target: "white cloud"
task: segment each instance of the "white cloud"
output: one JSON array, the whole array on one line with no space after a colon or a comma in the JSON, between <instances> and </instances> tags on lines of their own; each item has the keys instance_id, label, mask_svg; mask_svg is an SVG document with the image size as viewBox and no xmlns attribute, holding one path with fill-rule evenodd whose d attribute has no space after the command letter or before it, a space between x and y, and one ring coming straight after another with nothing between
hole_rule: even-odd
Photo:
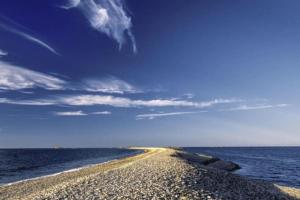
<instances>
[{"instance_id":1,"label":"white cloud","mask_svg":"<svg viewBox=\"0 0 300 200\"><path fill-rule=\"evenodd\" d=\"M66 82L64 80L57 78L53 76L38 72L20 67L6 62L0 61L0 89L5 90L18 90L38 87L50 90L59 90L63 89Z\"/></svg>"},{"instance_id":2,"label":"white cloud","mask_svg":"<svg viewBox=\"0 0 300 200\"><path fill-rule=\"evenodd\" d=\"M59 53L46 43L42 41L37 38L32 36L25 33L19 32L19 36L20 35L29 40L43 47L44 47L53 53L57 55L59 55Z\"/></svg>"},{"instance_id":3,"label":"white cloud","mask_svg":"<svg viewBox=\"0 0 300 200\"><path fill-rule=\"evenodd\" d=\"M21 89L20 93L27 94L34 94L34 91L23 91L25 90L22 91Z\"/></svg>"},{"instance_id":4,"label":"white cloud","mask_svg":"<svg viewBox=\"0 0 300 200\"><path fill-rule=\"evenodd\" d=\"M195 98L193 97L196 96L192 93L185 93L183 96L189 99Z\"/></svg>"},{"instance_id":5,"label":"white cloud","mask_svg":"<svg viewBox=\"0 0 300 200\"><path fill-rule=\"evenodd\" d=\"M205 111L199 111L197 112L177 112L161 113L154 113L142 114L136 115L136 119L138 120L143 119L154 119L158 117L165 117L169 116L182 115L193 114L207 112Z\"/></svg>"},{"instance_id":6,"label":"white cloud","mask_svg":"<svg viewBox=\"0 0 300 200\"><path fill-rule=\"evenodd\" d=\"M80 110L78 111L74 111L60 112L54 112L55 115L60 116L83 116L88 115Z\"/></svg>"},{"instance_id":7,"label":"white cloud","mask_svg":"<svg viewBox=\"0 0 300 200\"><path fill-rule=\"evenodd\" d=\"M128 98L122 97L116 97L109 95L67 95L65 96L56 96L51 98L43 99L26 100L22 99L20 100L16 100L5 98L0 98L0 104L28 105L29 106L109 106L123 108L129 108L148 107L152 108L157 107L177 107L202 108L207 108L212 107L219 104L228 104L239 103L241 100L233 99L217 99L209 101L204 101L200 102L194 101L185 101L173 99L168 99L136 100ZM277 108L281 108L289 106L288 104L278 104L274 105L260 105L252 106L244 105L236 107L228 108L223 109L218 111L242 111L255 110ZM142 114L135 117L138 119L152 119L156 117L170 116L173 115L189 114L203 112L208 112L206 111L196 111L191 112L181 112L159 113ZM87 115L102 115L100 114L107 115L112 113L108 111L100 111L98 112L84 113Z\"/></svg>"},{"instance_id":8,"label":"white cloud","mask_svg":"<svg viewBox=\"0 0 300 200\"><path fill-rule=\"evenodd\" d=\"M8 53L7 52L0 49L0 57L8 55Z\"/></svg>"},{"instance_id":9,"label":"white cloud","mask_svg":"<svg viewBox=\"0 0 300 200\"><path fill-rule=\"evenodd\" d=\"M28 69L6 62L0 60L0 90L19 90L38 87L49 90L74 90L90 92L98 92L116 94L135 93L139 93L143 92L134 86L122 80L112 76L100 79L88 79L83 81L79 83L66 81L62 78L58 78L57 73L56 76L35 71Z\"/></svg>"},{"instance_id":10,"label":"white cloud","mask_svg":"<svg viewBox=\"0 0 300 200\"><path fill-rule=\"evenodd\" d=\"M210 107L217 104L223 104L239 102L238 100L230 99L217 99L209 101L199 102L185 101L173 99L163 99L141 100L136 100L128 98L122 97L116 97L109 95L66 95L64 96L60 96L47 99L25 100L13 100L4 98L0 99L0 103L14 104L23 105L34 105L36 102L36 105L57 105L80 106L93 106L100 105L116 107L125 107L123 108L130 107L184 107L205 108Z\"/></svg>"},{"instance_id":11,"label":"white cloud","mask_svg":"<svg viewBox=\"0 0 300 200\"><path fill-rule=\"evenodd\" d=\"M90 23L91 26L98 31L104 33L118 42L120 49L126 40L125 37L126 33L131 40L134 52L138 51L136 47L135 39L131 31L132 24L131 19L128 15L124 9L123 0L70 0L67 5L61 7L65 9L77 8L80 10Z\"/></svg>"},{"instance_id":12,"label":"white cloud","mask_svg":"<svg viewBox=\"0 0 300 200\"><path fill-rule=\"evenodd\" d=\"M93 112L89 114L98 115L108 115L113 114L109 111L96 111L98 112Z\"/></svg>"},{"instance_id":13,"label":"white cloud","mask_svg":"<svg viewBox=\"0 0 300 200\"><path fill-rule=\"evenodd\" d=\"M50 45L43 41L39 39L38 38L31 35L11 26L1 23L0 24L0 28L1 28L7 31L20 36L27 40L28 40L38 45L47 49L53 53L57 55L59 55L54 48L53 49ZM11 22L9 23L17 27L19 26L19 27L21 26L11 20L7 19L5 20Z\"/></svg>"},{"instance_id":14,"label":"white cloud","mask_svg":"<svg viewBox=\"0 0 300 200\"><path fill-rule=\"evenodd\" d=\"M62 6L59 6L64 9L68 9L73 8L78 6L81 1L82 0L69 0L67 4Z\"/></svg>"},{"instance_id":15,"label":"white cloud","mask_svg":"<svg viewBox=\"0 0 300 200\"><path fill-rule=\"evenodd\" d=\"M234 103L243 102L243 100L234 98L229 99L225 99L219 98L221 99L216 99L209 101L199 102L197 106L196 107L204 108L205 107L209 107L219 104L227 104Z\"/></svg>"},{"instance_id":16,"label":"white cloud","mask_svg":"<svg viewBox=\"0 0 300 200\"><path fill-rule=\"evenodd\" d=\"M14 100L6 98L0 98L0 103L3 104L7 104L20 105L37 106L44 106L57 105L57 102L53 100L49 99L45 99L29 100Z\"/></svg>"},{"instance_id":17,"label":"white cloud","mask_svg":"<svg viewBox=\"0 0 300 200\"><path fill-rule=\"evenodd\" d=\"M83 90L91 92L95 92L112 93L122 94L127 93L137 93L141 92L141 91L132 85L126 82L115 77L106 77L108 78L96 79L91 79L83 81L81 88Z\"/></svg>"},{"instance_id":18,"label":"white cloud","mask_svg":"<svg viewBox=\"0 0 300 200\"><path fill-rule=\"evenodd\" d=\"M131 100L127 98L110 96L102 95L75 95L71 96L65 96L61 97L58 99L58 103L60 103L64 105L80 106L84 106L103 105L107 105L115 107L130 107L131 105Z\"/></svg>"},{"instance_id":19,"label":"white cloud","mask_svg":"<svg viewBox=\"0 0 300 200\"><path fill-rule=\"evenodd\" d=\"M253 106L243 105L237 107L226 109L220 110L223 111L241 111L256 110L265 109L276 108L280 108L290 106L287 104L277 104L275 105L257 105Z\"/></svg>"},{"instance_id":20,"label":"white cloud","mask_svg":"<svg viewBox=\"0 0 300 200\"><path fill-rule=\"evenodd\" d=\"M66 111L54 112L53 111L54 115L61 116L80 116L95 115L109 115L112 113L108 111L100 111L88 113L84 112L80 110L78 111Z\"/></svg>"},{"instance_id":21,"label":"white cloud","mask_svg":"<svg viewBox=\"0 0 300 200\"><path fill-rule=\"evenodd\" d=\"M166 107L170 106L177 107L192 107L201 108L210 107L216 104L232 103L237 102L237 100L231 99L216 99L211 101L201 102L194 102L181 100L171 99L164 99L142 100L135 100L127 98L121 97L116 97L108 95L76 95L74 96L65 96L60 98L59 102L66 105L80 106L103 105L107 105L117 107Z\"/></svg>"}]
</instances>

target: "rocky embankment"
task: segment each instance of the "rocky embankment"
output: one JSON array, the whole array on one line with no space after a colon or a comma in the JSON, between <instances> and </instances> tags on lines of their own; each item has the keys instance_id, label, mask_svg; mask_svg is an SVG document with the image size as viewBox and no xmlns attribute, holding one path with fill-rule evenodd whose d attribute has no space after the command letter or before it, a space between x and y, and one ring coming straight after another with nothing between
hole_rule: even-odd
<instances>
[{"instance_id":1,"label":"rocky embankment","mask_svg":"<svg viewBox=\"0 0 300 200\"><path fill-rule=\"evenodd\" d=\"M199 164L213 168L224 170L229 172L240 169L240 166L237 164L229 161L225 161L218 158L207 155L201 154L195 154L177 150L174 154L173 156L181 158L191 163L195 163Z\"/></svg>"},{"instance_id":2,"label":"rocky embankment","mask_svg":"<svg viewBox=\"0 0 300 200\"><path fill-rule=\"evenodd\" d=\"M300 191L294 188L280 187L266 182L250 180L240 176L227 172L239 168L236 164L229 162L225 162L218 159L203 155L190 154L179 150L168 148L147 148L146 153L112 162L81 170L56 176L14 184L9 186L0 187L0 199L37 199L81 199L85 200L106 199L221 199L262 199L266 200L271 199L296 199L300 197Z\"/></svg>"}]
</instances>

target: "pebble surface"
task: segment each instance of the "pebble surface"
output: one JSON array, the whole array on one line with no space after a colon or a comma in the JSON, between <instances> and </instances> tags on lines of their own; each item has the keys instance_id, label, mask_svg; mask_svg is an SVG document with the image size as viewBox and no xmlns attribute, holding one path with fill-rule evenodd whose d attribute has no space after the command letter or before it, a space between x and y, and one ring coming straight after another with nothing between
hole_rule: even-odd
<instances>
[{"instance_id":1,"label":"pebble surface","mask_svg":"<svg viewBox=\"0 0 300 200\"><path fill-rule=\"evenodd\" d=\"M11 194L12 188L6 187L0 188L0 199L49 200L79 199L86 200L111 199L154 199L171 199L214 199L219 200L228 199L239 199L243 200L252 199L296 199L296 196L292 197L293 193L300 192L296 189L289 195L278 187L272 184L264 182L250 180L240 176L221 170L205 166L195 163L191 163L181 158L174 156L175 149L159 148L136 159L132 159L114 168L91 173L77 178L69 178L61 182L52 181L50 186L48 185L36 191L32 187L28 193L25 182L22 186L22 191L15 194ZM19 188L15 185L13 189ZM44 183L40 180L39 184Z\"/></svg>"}]
</instances>

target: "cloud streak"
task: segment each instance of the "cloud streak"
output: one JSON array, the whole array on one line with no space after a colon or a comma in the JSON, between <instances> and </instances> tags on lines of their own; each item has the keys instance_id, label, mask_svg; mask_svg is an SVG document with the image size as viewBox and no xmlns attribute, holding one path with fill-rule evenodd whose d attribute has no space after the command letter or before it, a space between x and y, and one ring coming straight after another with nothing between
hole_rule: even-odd
<instances>
[{"instance_id":1,"label":"cloud streak","mask_svg":"<svg viewBox=\"0 0 300 200\"><path fill-rule=\"evenodd\" d=\"M8 104L17 105L34 106L44 106L57 105L55 101L48 99L44 99L30 100L26 100L22 99L16 100L5 98L0 98L0 104Z\"/></svg>"},{"instance_id":2,"label":"cloud streak","mask_svg":"<svg viewBox=\"0 0 300 200\"><path fill-rule=\"evenodd\" d=\"M197 112L177 112L161 113L154 113L142 114L136 115L136 119L138 120L147 119L151 120L156 118L161 117L176 116L181 115L194 114L208 112L206 111L199 111Z\"/></svg>"},{"instance_id":3,"label":"cloud streak","mask_svg":"<svg viewBox=\"0 0 300 200\"><path fill-rule=\"evenodd\" d=\"M14 26L7 25L3 23L0 23L0 28L9 32L17 35L38 45L44 48L45 48L51 52L57 55L59 55L57 51L53 48L50 45L34 36L31 35L18 29L13 27ZM11 20L4 18L5 20L11 22L9 23L17 27L17 26L21 26ZM3 20L3 17L2 18Z\"/></svg>"},{"instance_id":4,"label":"cloud streak","mask_svg":"<svg viewBox=\"0 0 300 200\"><path fill-rule=\"evenodd\" d=\"M131 93L138 93L143 92L132 85L126 82L115 77L110 76L110 77L99 79L90 79L83 81L81 88L82 90L92 92L114 93L118 94Z\"/></svg>"},{"instance_id":5,"label":"cloud streak","mask_svg":"<svg viewBox=\"0 0 300 200\"><path fill-rule=\"evenodd\" d=\"M193 97L196 96L192 93L187 93L183 94L183 96L189 99L195 98Z\"/></svg>"},{"instance_id":6,"label":"cloud streak","mask_svg":"<svg viewBox=\"0 0 300 200\"><path fill-rule=\"evenodd\" d=\"M79 83L69 82L61 78L56 77L56 76L35 71L28 69L6 62L0 60L0 90L19 90L31 88L42 88L48 90L66 90L81 91L97 93L96 92L115 94L135 93L139 93L144 92L129 83L122 80L112 76L106 78L96 79L88 79L83 81Z\"/></svg>"},{"instance_id":7,"label":"cloud streak","mask_svg":"<svg viewBox=\"0 0 300 200\"><path fill-rule=\"evenodd\" d=\"M80 110L78 111L61 111L53 112L54 115L59 116L80 116L95 115L109 115L112 113L108 111L102 111L87 113Z\"/></svg>"},{"instance_id":8,"label":"cloud streak","mask_svg":"<svg viewBox=\"0 0 300 200\"><path fill-rule=\"evenodd\" d=\"M96 115L108 115L113 114L109 111L96 111L98 112L93 112L89 114Z\"/></svg>"},{"instance_id":9,"label":"cloud streak","mask_svg":"<svg viewBox=\"0 0 300 200\"><path fill-rule=\"evenodd\" d=\"M203 108L210 107L217 104L225 104L230 103L239 102L239 100L233 99L217 99L209 101L199 102L195 102L182 100L170 99L163 99L141 100L136 100L128 98L122 97L117 97L109 95L76 95L72 96L66 96L58 98L58 102L64 105L81 106L106 105L116 107L188 107Z\"/></svg>"},{"instance_id":10,"label":"cloud streak","mask_svg":"<svg viewBox=\"0 0 300 200\"><path fill-rule=\"evenodd\" d=\"M123 0L70 0L68 5L62 6L62 8L67 9L75 8L79 9L89 22L92 28L98 31L103 33L117 41L120 49L121 49L126 40L126 34L131 41L133 50L136 54L137 50L135 39L132 33L131 28L132 27L131 18L124 9Z\"/></svg>"},{"instance_id":11,"label":"cloud streak","mask_svg":"<svg viewBox=\"0 0 300 200\"><path fill-rule=\"evenodd\" d=\"M12 104L23 105L35 105L39 106L44 105L52 105L83 106L107 106L127 108L134 107L186 107L201 108L205 108L213 106L219 104L225 104L239 102L239 100L231 99L217 99L209 101L195 102L182 100L170 99L150 99L152 100L133 99L122 97L117 97L109 95L67 95L63 96L57 96L46 99L24 100L15 100L4 98L0 98L0 103Z\"/></svg>"},{"instance_id":12,"label":"cloud streak","mask_svg":"<svg viewBox=\"0 0 300 200\"><path fill-rule=\"evenodd\" d=\"M74 111L60 112L54 112L55 115L60 116L86 116L87 114L80 110L78 111Z\"/></svg>"},{"instance_id":13,"label":"cloud streak","mask_svg":"<svg viewBox=\"0 0 300 200\"><path fill-rule=\"evenodd\" d=\"M49 90L60 90L64 88L65 81L50 75L23 68L16 65L11 64L7 62L0 61L0 89L5 90L18 90L32 88L37 88L35 87L43 88Z\"/></svg>"},{"instance_id":14,"label":"cloud streak","mask_svg":"<svg viewBox=\"0 0 300 200\"><path fill-rule=\"evenodd\" d=\"M7 52L0 49L0 57L2 57L8 55L8 53Z\"/></svg>"},{"instance_id":15,"label":"cloud streak","mask_svg":"<svg viewBox=\"0 0 300 200\"><path fill-rule=\"evenodd\" d=\"M226 109L220 110L223 111L243 111L256 110L267 109L276 108L280 108L290 106L287 104L277 104L275 105L257 105L253 106L243 105L237 107Z\"/></svg>"}]
</instances>

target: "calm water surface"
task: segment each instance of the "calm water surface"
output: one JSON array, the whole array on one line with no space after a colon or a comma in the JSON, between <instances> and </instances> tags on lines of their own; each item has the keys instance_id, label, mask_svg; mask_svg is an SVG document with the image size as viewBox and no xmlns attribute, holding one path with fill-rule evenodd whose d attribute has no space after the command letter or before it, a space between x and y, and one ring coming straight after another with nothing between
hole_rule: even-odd
<instances>
[{"instance_id":1,"label":"calm water surface","mask_svg":"<svg viewBox=\"0 0 300 200\"><path fill-rule=\"evenodd\" d=\"M0 184L4 184L22 180L56 173L93 164L104 162L111 160L120 158L139 153L140 151L126 149L112 148L91 148L87 149L0 149Z\"/></svg>"},{"instance_id":2,"label":"calm water surface","mask_svg":"<svg viewBox=\"0 0 300 200\"><path fill-rule=\"evenodd\" d=\"M249 177L253 179L260 179L273 182L278 184L300 188L300 147L240 147L206 148L196 147L194 148L184 148L188 151L196 153L204 153L216 156L224 160L232 161L240 165L242 169L236 171L235 173Z\"/></svg>"}]
</instances>

